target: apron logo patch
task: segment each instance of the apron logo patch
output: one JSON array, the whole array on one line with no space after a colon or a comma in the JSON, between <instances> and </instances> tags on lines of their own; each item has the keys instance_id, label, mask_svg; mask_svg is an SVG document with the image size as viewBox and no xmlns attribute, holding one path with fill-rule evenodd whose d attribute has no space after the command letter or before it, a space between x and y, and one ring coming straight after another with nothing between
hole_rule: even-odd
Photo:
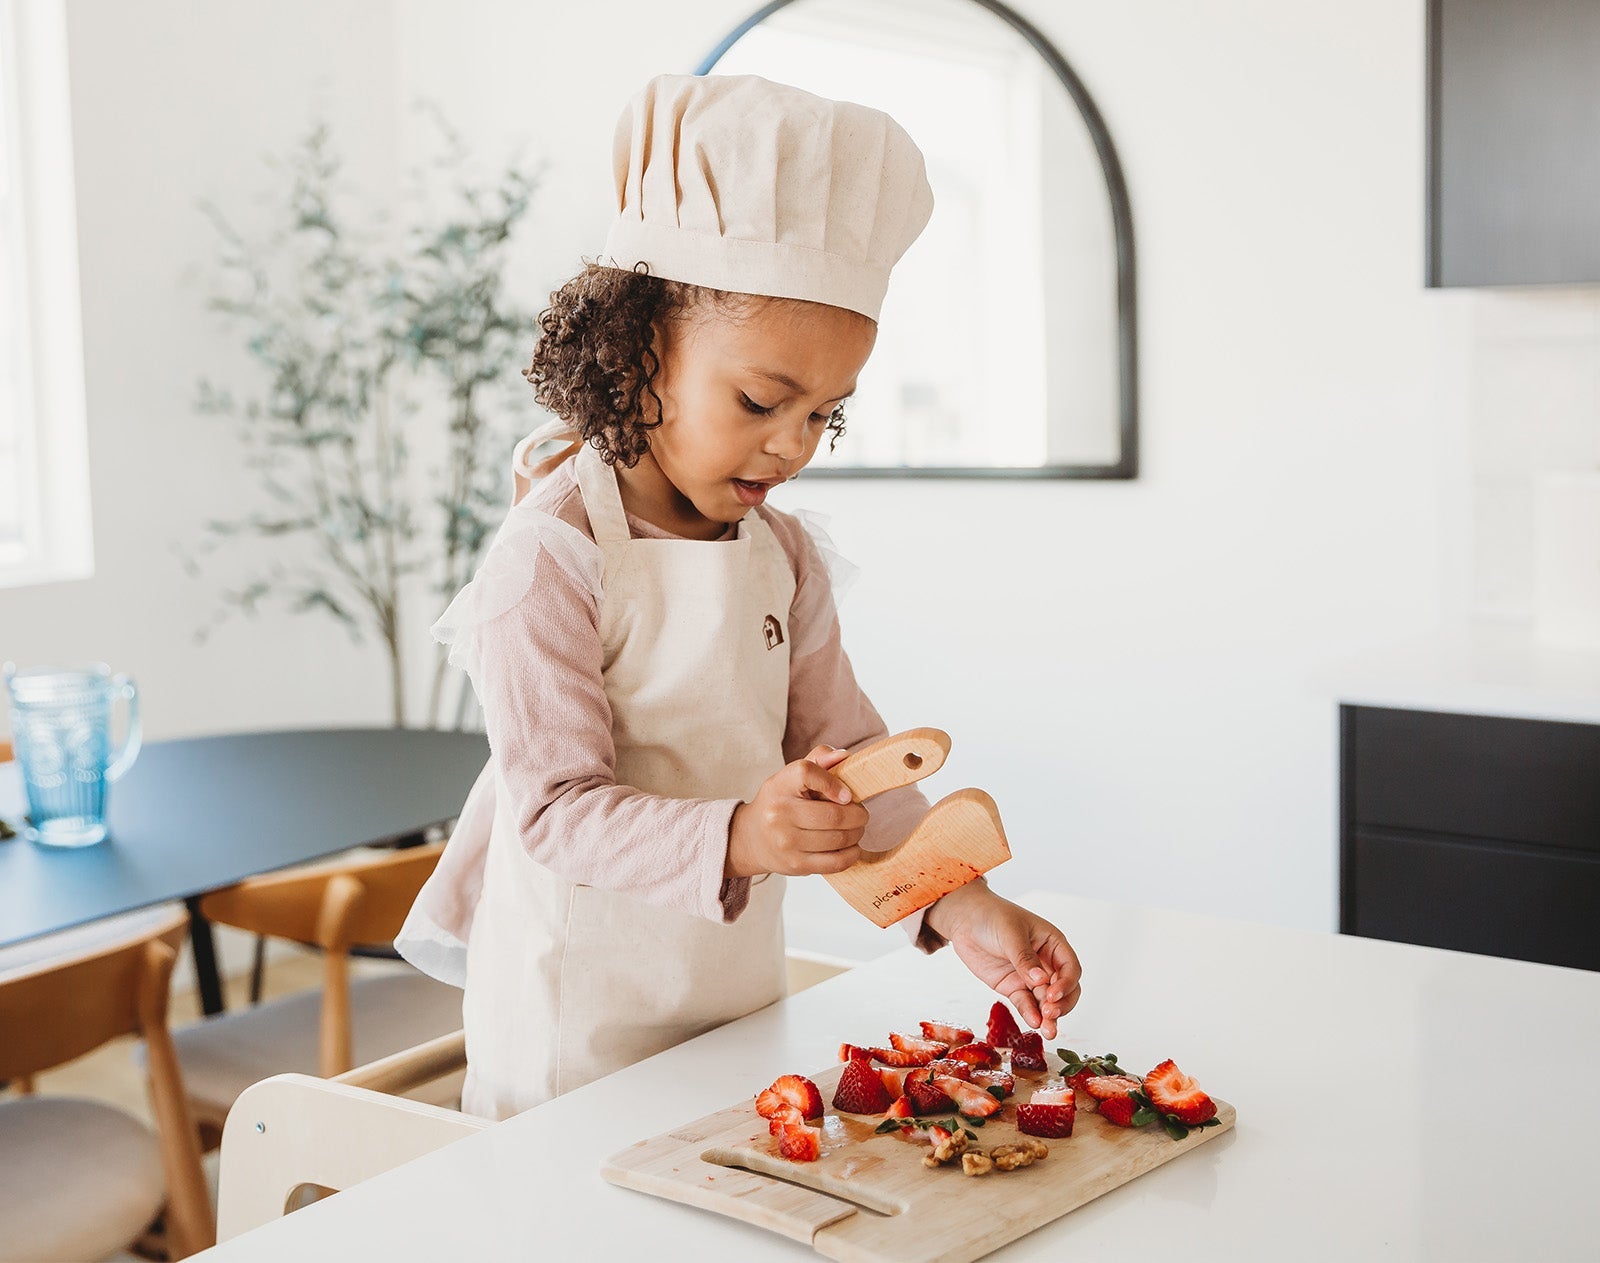
<instances>
[{"instance_id":1,"label":"apron logo patch","mask_svg":"<svg viewBox=\"0 0 1600 1263\"><path fill-rule=\"evenodd\" d=\"M770 614L765 617L763 624L763 632L767 649L771 650L785 642L782 627L778 619Z\"/></svg>"}]
</instances>

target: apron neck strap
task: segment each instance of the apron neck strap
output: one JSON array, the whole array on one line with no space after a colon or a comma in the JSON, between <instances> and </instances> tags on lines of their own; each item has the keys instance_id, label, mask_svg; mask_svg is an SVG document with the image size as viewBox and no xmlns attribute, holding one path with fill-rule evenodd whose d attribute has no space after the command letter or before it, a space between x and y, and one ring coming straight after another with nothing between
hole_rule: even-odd
<instances>
[{"instance_id":1,"label":"apron neck strap","mask_svg":"<svg viewBox=\"0 0 1600 1263\"><path fill-rule=\"evenodd\" d=\"M575 462L577 478L596 543L602 546L626 543L631 539L614 468L607 466L593 445L585 445L577 454Z\"/></svg>"}]
</instances>

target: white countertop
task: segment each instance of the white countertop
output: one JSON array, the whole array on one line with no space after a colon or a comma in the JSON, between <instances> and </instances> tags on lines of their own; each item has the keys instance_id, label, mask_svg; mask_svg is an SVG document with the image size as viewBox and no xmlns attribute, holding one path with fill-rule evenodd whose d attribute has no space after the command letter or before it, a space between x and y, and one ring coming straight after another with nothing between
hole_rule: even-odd
<instances>
[{"instance_id":1,"label":"white countertop","mask_svg":"<svg viewBox=\"0 0 1600 1263\"><path fill-rule=\"evenodd\" d=\"M1040 893L1023 899L1067 930L1085 964L1083 1001L1049 1046L1118 1053L1125 1064L1146 1067L1168 1056L1238 1110L1236 1129L992 1254L994 1260L1309 1259L1595 1259L1600 1238L1600 1096L1589 1084L1600 1039L1600 974ZM842 1040L865 1042L934 1015L981 1020L992 998L948 950L926 957L906 948L223 1245L204 1257L223 1263L565 1259L798 1260L816 1257L805 1247L748 1225L603 1183L597 1169L606 1155L755 1093L780 1073L827 1067Z\"/></svg>"},{"instance_id":2,"label":"white countertop","mask_svg":"<svg viewBox=\"0 0 1600 1263\"><path fill-rule=\"evenodd\" d=\"M1451 635L1378 649L1344 661L1331 669L1326 680L1340 701L1351 704L1600 724L1600 651L1554 647L1540 643L1527 627L1485 624Z\"/></svg>"}]
</instances>

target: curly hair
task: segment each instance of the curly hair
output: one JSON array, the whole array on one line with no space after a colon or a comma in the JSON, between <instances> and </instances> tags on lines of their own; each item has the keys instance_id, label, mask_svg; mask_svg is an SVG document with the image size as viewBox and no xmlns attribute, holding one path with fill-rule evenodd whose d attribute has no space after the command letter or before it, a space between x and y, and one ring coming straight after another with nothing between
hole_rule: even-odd
<instances>
[{"instance_id":1,"label":"curly hair","mask_svg":"<svg viewBox=\"0 0 1600 1263\"><path fill-rule=\"evenodd\" d=\"M698 308L709 305L737 320L764 303L801 304L804 300L753 295L705 287L654 276L643 261L628 270L586 262L583 270L550 294L550 305L537 318L540 331L525 377L534 388L536 402L576 428L584 441L595 445L607 464L635 465L649 447L648 432L660 425L662 402L653 385L662 365L654 349L657 333L687 322ZM827 424L831 450L846 430L843 404L835 408ZM655 402L657 420L647 422L643 405L646 391Z\"/></svg>"}]
</instances>

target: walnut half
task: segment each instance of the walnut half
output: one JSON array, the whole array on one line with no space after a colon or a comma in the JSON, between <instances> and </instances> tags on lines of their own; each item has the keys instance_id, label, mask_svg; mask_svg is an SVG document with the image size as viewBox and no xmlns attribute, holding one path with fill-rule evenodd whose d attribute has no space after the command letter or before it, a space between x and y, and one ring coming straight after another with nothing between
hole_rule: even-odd
<instances>
[{"instance_id":1,"label":"walnut half","mask_svg":"<svg viewBox=\"0 0 1600 1263\"><path fill-rule=\"evenodd\" d=\"M968 1143L965 1132L957 1130L947 1139L934 1141L931 1153L924 1156L923 1162L926 1167L935 1168L949 1162L966 1149Z\"/></svg>"},{"instance_id":2,"label":"walnut half","mask_svg":"<svg viewBox=\"0 0 1600 1263\"><path fill-rule=\"evenodd\" d=\"M994 1161L987 1155L981 1152L970 1151L961 1154L962 1170L966 1175L975 1176L986 1174L994 1169Z\"/></svg>"}]
</instances>

